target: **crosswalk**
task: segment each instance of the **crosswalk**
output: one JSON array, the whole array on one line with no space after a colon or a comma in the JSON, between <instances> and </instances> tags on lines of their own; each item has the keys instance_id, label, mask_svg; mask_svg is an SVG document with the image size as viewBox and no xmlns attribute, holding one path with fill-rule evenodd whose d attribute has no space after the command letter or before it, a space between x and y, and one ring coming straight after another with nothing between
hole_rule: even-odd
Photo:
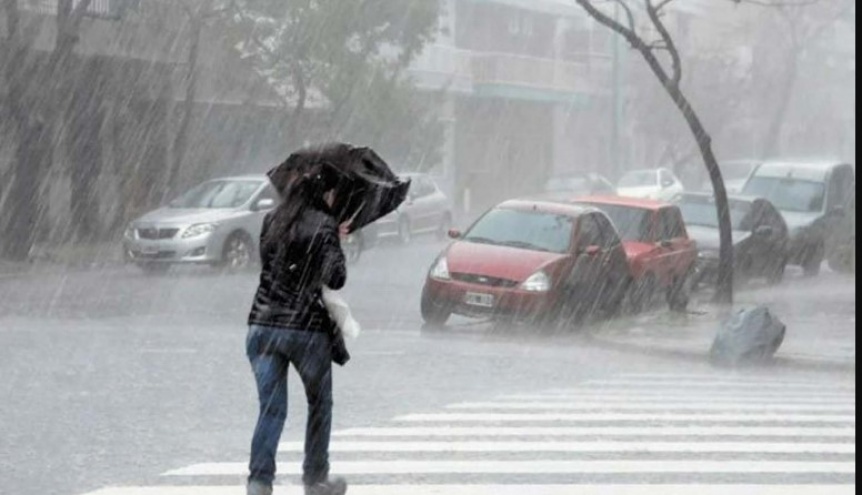
<instances>
[{"instance_id":1,"label":"crosswalk","mask_svg":"<svg viewBox=\"0 0 862 495\"><path fill-rule=\"evenodd\" d=\"M441 411L405 415L379 426L334 431L332 445L333 473L349 478L351 495L816 495L841 495L855 493L855 385L734 376L655 374L632 374L583 382L570 388L528 392L448 405ZM167 471L149 486L105 488L86 495L241 495L248 462L242 461L198 463ZM285 440L279 447L279 475L284 483L295 482L301 471L302 443ZM276 494L301 494L299 486L287 484L276 487Z\"/></svg>"}]
</instances>

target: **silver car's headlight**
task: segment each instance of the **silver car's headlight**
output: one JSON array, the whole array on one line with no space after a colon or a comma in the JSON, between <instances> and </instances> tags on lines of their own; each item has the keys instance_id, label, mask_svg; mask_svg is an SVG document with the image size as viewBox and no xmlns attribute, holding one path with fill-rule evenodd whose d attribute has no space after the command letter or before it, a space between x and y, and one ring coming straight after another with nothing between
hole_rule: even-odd
<instances>
[{"instance_id":1,"label":"silver car's headlight","mask_svg":"<svg viewBox=\"0 0 862 495\"><path fill-rule=\"evenodd\" d=\"M201 224L196 224L189 227L183 232L182 237L184 239L198 237L203 236L209 234L213 232L218 228L218 224L214 223L203 223Z\"/></svg>"}]
</instances>

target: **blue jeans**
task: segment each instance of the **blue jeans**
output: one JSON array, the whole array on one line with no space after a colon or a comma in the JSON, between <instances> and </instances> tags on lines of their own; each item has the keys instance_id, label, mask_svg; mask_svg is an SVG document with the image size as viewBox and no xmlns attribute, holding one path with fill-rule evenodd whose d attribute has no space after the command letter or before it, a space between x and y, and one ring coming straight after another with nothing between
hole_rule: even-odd
<instances>
[{"instance_id":1,"label":"blue jeans","mask_svg":"<svg viewBox=\"0 0 862 495\"><path fill-rule=\"evenodd\" d=\"M260 406L259 416L252 440L249 481L256 481L269 485L273 483L276 470L275 459L278 445L287 415L288 404L287 375L289 364L293 364L303 382L308 404L308 419L306 430L303 470L303 482L308 485L327 480L329 471L329 449L332 415L332 370L331 337L327 334L250 325L246 343L247 353L257 384Z\"/></svg>"}]
</instances>

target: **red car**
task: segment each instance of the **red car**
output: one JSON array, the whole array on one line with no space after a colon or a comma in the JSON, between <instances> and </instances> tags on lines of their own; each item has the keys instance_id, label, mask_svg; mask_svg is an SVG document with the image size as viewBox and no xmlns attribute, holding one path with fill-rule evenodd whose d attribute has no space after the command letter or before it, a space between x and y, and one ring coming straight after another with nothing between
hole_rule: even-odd
<instances>
[{"instance_id":1,"label":"red car","mask_svg":"<svg viewBox=\"0 0 862 495\"><path fill-rule=\"evenodd\" d=\"M455 241L439 256L430 269L422 295L421 306L422 317L429 325L443 325L452 314L477 317L494 317L543 324L561 325L580 321L594 311L615 312L619 310L625 294L629 277L626 259L620 240L611 222L605 214L595 208L545 201L514 200L503 203L488 211L464 234L454 231L449 234Z\"/></svg>"},{"instance_id":2,"label":"red car","mask_svg":"<svg viewBox=\"0 0 862 495\"><path fill-rule=\"evenodd\" d=\"M651 302L658 293L664 292L671 309L684 310L688 303L687 283L694 270L697 259L697 247L695 242L689 238L679 206L652 200L617 197L586 197L575 200L576 204L596 207L605 212L614 224L622 240L629 264L632 281L630 296L635 309L642 309Z\"/></svg>"}]
</instances>

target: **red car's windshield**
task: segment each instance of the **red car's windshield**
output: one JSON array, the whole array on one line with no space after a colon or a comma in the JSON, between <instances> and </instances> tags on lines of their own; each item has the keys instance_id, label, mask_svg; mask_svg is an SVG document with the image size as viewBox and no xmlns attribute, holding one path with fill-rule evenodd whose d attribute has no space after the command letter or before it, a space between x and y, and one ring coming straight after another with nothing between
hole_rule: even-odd
<instances>
[{"instance_id":1,"label":"red car's windshield","mask_svg":"<svg viewBox=\"0 0 862 495\"><path fill-rule=\"evenodd\" d=\"M556 253L565 253L569 251L573 232L574 218L564 215L541 212L506 209L501 208L492 210L484 215L470 230L463 239L469 242L499 245L531 250Z\"/></svg>"},{"instance_id":2,"label":"red car's windshield","mask_svg":"<svg viewBox=\"0 0 862 495\"><path fill-rule=\"evenodd\" d=\"M650 242L651 234L651 211L644 209L620 205L598 204L590 204L593 206L605 212L617 229L622 241L646 242Z\"/></svg>"}]
</instances>

